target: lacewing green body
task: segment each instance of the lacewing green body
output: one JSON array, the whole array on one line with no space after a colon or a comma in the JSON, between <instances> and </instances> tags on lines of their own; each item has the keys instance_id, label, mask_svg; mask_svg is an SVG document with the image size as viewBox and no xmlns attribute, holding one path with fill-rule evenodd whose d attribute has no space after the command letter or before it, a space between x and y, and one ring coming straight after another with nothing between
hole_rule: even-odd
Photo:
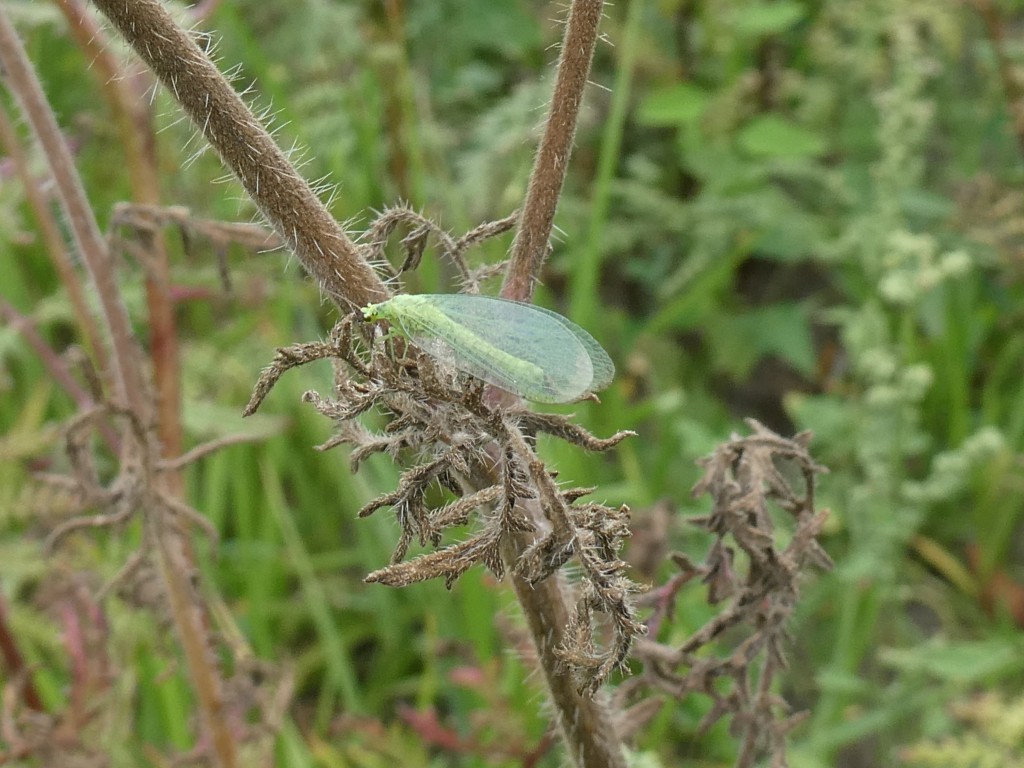
<instances>
[{"instance_id":1,"label":"lacewing green body","mask_svg":"<svg viewBox=\"0 0 1024 768\"><path fill-rule=\"evenodd\" d=\"M385 320L412 343L441 362L529 400L547 403L571 402L607 386L613 378L614 366L606 352L588 332L559 314L533 305L486 296L463 294L396 295L388 301L363 307L363 316L370 321Z\"/></svg>"}]
</instances>

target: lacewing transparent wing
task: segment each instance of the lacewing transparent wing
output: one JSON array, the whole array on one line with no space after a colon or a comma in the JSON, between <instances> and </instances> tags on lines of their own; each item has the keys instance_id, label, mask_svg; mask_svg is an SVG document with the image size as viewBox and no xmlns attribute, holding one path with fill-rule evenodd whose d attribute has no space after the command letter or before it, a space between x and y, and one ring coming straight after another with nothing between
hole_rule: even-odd
<instances>
[{"instance_id":1,"label":"lacewing transparent wing","mask_svg":"<svg viewBox=\"0 0 1024 768\"><path fill-rule=\"evenodd\" d=\"M441 362L529 400L552 403L570 402L608 386L614 375L614 366L606 352L589 333L559 314L536 306L493 297L464 294L422 294L418 295L398 295L385 302L363 308L364 317L369 321L385 320L415 345Z\"/></svg>"}]
</instances>

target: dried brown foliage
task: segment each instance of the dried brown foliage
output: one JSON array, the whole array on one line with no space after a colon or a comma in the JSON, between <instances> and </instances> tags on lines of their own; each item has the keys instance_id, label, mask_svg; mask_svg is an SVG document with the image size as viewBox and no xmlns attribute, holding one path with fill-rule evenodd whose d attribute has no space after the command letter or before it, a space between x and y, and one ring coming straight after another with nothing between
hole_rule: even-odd
<instances>
[{"instance_id":1,"label":"dried brown foliage","mask_svg":"<svg viewBox=\"0 0 1024 768\"><path fill-rule=\"evenodd\" d=\"M408 346L403 349L351 314L335 327L327 341L299 344L278 350L273 363L263 372L245 413L253 414L283 372L322 358L335 361L335 385L331 398L309 391L304 398L339 427L336 436L319 448L325 450L345 443L352 446L350 461L354 472L368 456L384 453L407 466L396 488L365 505L359 513L362 518L390 506L402 530L390 564L368 575L366 581L398 586L441 577L449 587L472 566L482 564L500 579L506 572L501 549L508 536L528 532L535 536L534 544L520 553L512 568L517 575L533 583L546 579L574 558L580 570L580 596L561 656L579 675L580 688L593 693L625 660L635 637L643 632L629 597L635 590L617 553L628 534L628 509L578 501L594 489L562 488L535 452L537 434L547 434L590 451L606 451L633 433L624 431L602 440L565 417L488 403L481 382L445 368ZM395 223L413 223L413 235L405 239L408 263L420 257L426 232L440 232L411 211L385 211L367 248L379 249ZM458 240L442 235L442 251L458 265L467 285L477 284L481 273L469 270L462 257L466 245L507 228L501 222L482 226ZM518 506L527 500L539 504L547 524L541 531ZM476 527L465 540L443 545L446 530L473 523ZM606 616L614 638L599 650L597 612ZM371 430L358 419L371 411L387 420L382 430ZM431 507L427 494L434 487L452 500ZM436 549L407 560L412 542Z\"/></svg>"},{"instance_id":2,"label":"dried brown foliage","mask_svg":"<svg viewBox=\"0 0 1024 768\"><path fill-rule=\"evenodd\" d=\"M785 647L789 639L785 628L799 598L801 578L810 566L831 569L832 561L817 541L828 512L815 510L814 476L827 470L813 460L807 449L811 436L808 431L786 440L752 419L747 421L754 431L749 437L734 436L701 462L705 473L693 490L694 496L711 495L712 507L709 515L689 520L714 535L706 560L698 565L680 553L671 556L680 573L663 586L646 594L641 602L654 608L649 624L651 638L638 641L635 656L645 664L642 673L623 684L617 694L624 701L640 690L661 692L677 699L698 691L712 699L713 706L700 725L705 730L724 717L731 717L731 731L741 742L736 766L751 766L763 753L771 754L772 766L786 766L785 736L805 715L791 713L787 702L774 691L777 675L787 667ZM697 577L708 586L708 604L723 606L715 616L680 645L670 646L654 640L662 623L673 618L675 600L682 587ZM639 727L656 712L649 699L637 705L632 727ZM792 516L793 528L784 545L772 512ZM726 655L710 653L714 643L727 637L734 649Z\"/></svg>"}]
</instances>

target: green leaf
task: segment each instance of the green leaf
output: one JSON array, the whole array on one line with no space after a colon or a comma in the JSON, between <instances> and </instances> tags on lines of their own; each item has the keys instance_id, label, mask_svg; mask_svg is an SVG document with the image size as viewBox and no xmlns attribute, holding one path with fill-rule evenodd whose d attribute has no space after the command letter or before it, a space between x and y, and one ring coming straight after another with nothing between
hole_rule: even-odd
<instances>
[{"instance_id":1,"label":"green leaf","mask_svg":"<svg viewBox=\"0 0 1024 768\"><path fill-rule=\"evenodd\" d=\"M738 133L738 143L742 150L752 156L766 158L799 157L813 157L823 154L828 145L822 136L778 115L764 115L754 119Z\"/></svg>"},{"instance_id":2,"label":"green leaf","mask_svg":"<svg viewBox=\"0 0 1024 768\"><path fill-rule=\"evenodd\" d=\"M709 100L708 94L700 88L689 83L681 83L658 89L648 94L641 104L638 111L638 119L641 124L651 126L673 126L689 124L699 119L706 108Z\"/></svg>"},{"instance_id":3,"label":"green leaf","mask_svg":"<svg viewBox=\"0 0 1024 768\"><path fill-rule=\"evenodd\" d=\"M956 642L935 641L912 649L888 649L881 653L882 660L903 672L913 672L925 674L948 682L965 683L976 683L988 680L1006 679L1008 675L1019 674L1024 667L1024 656L1019 643L996 638L974 642Z\"/></svg>"},{"instance_id":4,"label":"green leaf","mask_svg":"<svg viewBox=\"0 0 1024 768\"><path fill-rule=\"evenodd\" d=\"M802 4L795 2L771 2L751 4L738 11L735 17L733 27L736 32L750 36L766 36L779 34L788 30L804 18L806 11Z\"/></svg>"},{"instance_id":5,"label":"green leaf","mask_svg":"<svg viewBox=\"0 0 1024 768\"><path fill-rule=\"evenodd\" d=\"M718 367L740 378L745 378L759 359L767 355L774 355L787 362L803 374L809 376L813 374L816 363L813 345L804 308L796 303L767 306L737 315L723 316L707 328L710 346L714 351Z\"/></svg>"},{"instance_id":6,"label":"green leaf","mask_svg":"<svg viewBox=\"0 0 1024 768\"><path fill-rule=\"evenodd\" d=\"M456 3L455 19L448 18L458 24L446 40L457 41L466 48L498 49L506 56L513 58L525 56L529 51L541 44L538 26L530 8L521 0L516 2L492 3Z\"/></svg>"},{"instance_id":7,"label":"green leaf","mask_svg":"<svg viewBox=\"0 0 1024 768\"><path fill-rule=\"evenodd\" d=\"M793 419L799 429L813 429L819 451L827 451L829 446L839 446L855 429L856 412L850 408L848 400L836 395L825 394L815 395L793 392L784 399L787 412ZM819 456L820 459L828 460L828 457Z\"/></svg>"}]
</instances>

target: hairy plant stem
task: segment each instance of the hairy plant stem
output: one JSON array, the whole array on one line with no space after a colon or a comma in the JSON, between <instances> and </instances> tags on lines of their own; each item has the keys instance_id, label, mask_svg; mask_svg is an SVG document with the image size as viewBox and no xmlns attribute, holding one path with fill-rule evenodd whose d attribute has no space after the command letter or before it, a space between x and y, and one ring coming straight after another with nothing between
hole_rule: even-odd
<instances>
[{"instance_id":1,"label":"hairy plant stem","mask_svg":"<svg viewBox=\"0 0 1024 768\"><path fill-rule=\"evenodd\" d=\"M346 311L387 298L387 289L360 255L355 245L217 68L186 31L177 25L158 0L94 0L95 5L113 24L171 93L232 171L282 239L326 293Z\"/></svg>"},{"instance_id":2,"label":"hairy plant stem","mask_svg":"<svg viewBox=\"0 0 1024 768\"><path fill-rule=\"evenodd\" d=\"M611 718L604 694L600 691L591 698L580 694L573 678L557 654L570 619L571 598L562 577L556 574L538 583L532 584L516 575L511 576L512 584L527 621L564 743L576 768L625 768L622 746ZM519 536L506 549L506 562L514 562L520 553L534 541L531 537ZM532 513L541 514L540 510L530 509L534 504L528 506Z\"/></svg>"},{"instance_id":3,"label":"hairy plant stem","mask_svg":"<svg viewBox=\"0 0 1024 768\"><path fill-rule=\"evenodd\" d=\"M529 301L548 253L550 237L558 202L567 172L580 109L589 75L603 11L603 0L574 0L567 20L548 117L535 160L512 248L510 264L501 293L503 297L520 301Z\"/></svg>"},{"instance_id":4,"label":"hairy plant stem","mask_svg":"<svg viewBox=\"0 0 1024 768\"><path fill-rule=\"evenodd\" d=\"M574 0L565 29L549 113L528 186L501 295L506 298L529 302L547 255L552 226L568 166L580 110L598 37L603 8L602 0ZM513 575L513 586L525 615L568 752L576 766L591 768L621 768L625 765L622 746L601 693L590 699L580 694L557 653L571 614L571 599L560 577L555 576L533 585ZM520 535L508 541L503 549L504 558L510 570L522 552L533 543L531 537ZM521 504L540 530L547 523L538 503Z\"/></svg>"},{"instance_id":5,"label":"hairy plant stem","mask_svg":"<svg viewBox=\"0 0 1024 768\"><path fill-rule=\"evenodd\" d=\"M5 70L7 82L44 153L73 237L98 294L103 318L110 335L115 399L121 407L127 405L141 423L150 423L153 415L147 396L141 357L116 280L111 258L87 200L71 156L23 46L6 13L0 4L0 65ZM221 768L233 768L237 763L235 744L226 718L221 680L207 647L205 626L200 604L193 596L187 578L189 571L186 538L172 525L165 525L160 510L147 510L147 526L158 560L174 623L183 646L201 711L201 720ZM122 447L122 461L130 461L146 450L128 429Z\"/></svg>"}]
</instances>

